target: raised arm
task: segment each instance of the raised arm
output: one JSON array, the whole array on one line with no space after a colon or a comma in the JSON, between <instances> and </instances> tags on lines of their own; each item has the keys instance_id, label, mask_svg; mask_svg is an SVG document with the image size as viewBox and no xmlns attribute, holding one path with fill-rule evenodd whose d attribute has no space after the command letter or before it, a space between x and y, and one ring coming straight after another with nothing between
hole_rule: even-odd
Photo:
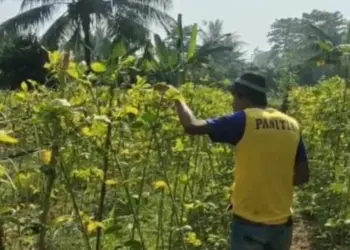
<instances>
[{"instance_id":1,"label":"raised arm","mask_svg":"<svg viewBox=\"0 0 350 250\"><path fill-rule=\"evenodd\" d=\"M191 110L188 106L184 101L176 100L175 102L178 115L180 122L182 125L184 129L187 134L196 135L208 134L210 130L210 126L208 124L205 120L201 120L196 118Z\"/></svg>"},{"instance_id":2,"label":"raised arm","mask_svg":"<svg viewBox=\"0 0 350 250\"><path fill-rule=\"evenodd\" d=\"M245 115L244 111L213 119L203 120L197 119L194 115L191 110L184 101L176 100L176 107L179 119L184 129L187 134L195 135L199 135L208 134L213 142L228 143L234 145L236 145L242 137L244 132L245 126Z\"/></svg>"}]
</instances>

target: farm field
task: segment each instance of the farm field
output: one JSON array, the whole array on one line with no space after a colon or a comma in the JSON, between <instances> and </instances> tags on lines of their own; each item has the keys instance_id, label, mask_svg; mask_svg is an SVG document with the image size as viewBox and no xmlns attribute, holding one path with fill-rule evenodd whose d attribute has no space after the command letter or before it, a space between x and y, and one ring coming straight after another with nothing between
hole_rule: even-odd
<instances>
[{"instance_id":1,"label":"farm field","mask_svg":"<svg viewBox=\"0 0 350 250\"><path fill-rule=\"evenodd\" d=\"M48 68L54 71L61 85L55 90L39 85L33 90L23 83L18 91L1 91L0 96L0 216L0 238L3 249L189 249L228 249L228 232L230 217L225 211L233 178L232 148L210 143L207 137L193 137L185 135L178 121L170 95L161 96L141 77L129 88L124 88L119 84L116 76L124 68L110 68L101 63L94 63L95 73L91 79L102 79L108 83L104 86L94 88L92 81L79 71L79 64L70 61L68 71L59 71L59 54L53 54ZM332 77L313 87L293 87L289 92L289 107L287 113L293 115L300 121L310 157L311 179L308 185L297 190L295 197L295 210L297 221L294 249L349 249L350 243L350 177L349 152L350 108L348 84L342 78ZM183 95L198 116L205 118L231 113L231 97L221 89L187 82L180 87ZM126 57L124 67L132 66L132 60Z\"/></svg>"}]
</instances>

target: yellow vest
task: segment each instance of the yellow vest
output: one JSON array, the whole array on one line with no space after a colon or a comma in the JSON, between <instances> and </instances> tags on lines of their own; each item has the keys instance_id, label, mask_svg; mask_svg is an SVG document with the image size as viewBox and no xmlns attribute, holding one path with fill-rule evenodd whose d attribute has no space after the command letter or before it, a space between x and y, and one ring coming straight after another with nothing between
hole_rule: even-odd
<instances>
[{"instance_id":1,"label":"yellow vest","mask_svg":"<svg viewBox=\"0 0 350 250\"><path fill-rule=\"evenodd\" d=\"M262 109L254 108L244 110L246 117L246 125L244 135L236 147L235 154L235 181L231 198L234 213L250 221L268 224L280 224L285 222L292 213L291 209L293 198L293 178L295 159L298 145L300 138L300 129L297 121L293 118L272 108Z\"/></svg>"}]
</instances>

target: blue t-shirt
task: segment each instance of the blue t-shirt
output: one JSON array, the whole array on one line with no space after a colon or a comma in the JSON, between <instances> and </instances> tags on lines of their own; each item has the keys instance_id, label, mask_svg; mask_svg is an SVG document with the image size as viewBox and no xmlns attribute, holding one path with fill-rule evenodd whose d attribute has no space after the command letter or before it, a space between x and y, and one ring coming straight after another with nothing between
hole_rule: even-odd
<instances>
[{"instance_id":1,"label":"blue t-shirt","mask_svg":"<svg viewBox=\"0 0 350 250\"><path fill-rule=\"evenodd\" d=\"M245 125L246 121L245 112L241 111L233 114L213 119L208 119L207 122L210 127L210 131L208 135L213 142L223 143L227 143L232 145L236 145L240 141L243 136L245 129ZM300 140L297 151L296 158L296 165L302 162L307 161L307 156L305 147L302 137Z\"/></svg>"}]
</instances>

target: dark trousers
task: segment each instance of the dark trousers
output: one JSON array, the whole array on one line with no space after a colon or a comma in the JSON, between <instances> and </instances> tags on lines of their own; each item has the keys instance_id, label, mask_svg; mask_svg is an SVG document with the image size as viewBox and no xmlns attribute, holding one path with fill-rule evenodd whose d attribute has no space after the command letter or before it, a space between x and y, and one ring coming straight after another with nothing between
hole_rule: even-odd
<instances>
[{"instance_id":1,"label":"dark trousers","mask_svg":"<svg viewBox=\"0 0 350 250\"><path fill-rule=\"evenodd\" d=\"M265 225L248 221L238 216L235 215L231 224L231 250L289 250L291 247L292 239L293 225L292 218L289 219L288 222L281 225Z\"/></svg>"}]
</instances>

